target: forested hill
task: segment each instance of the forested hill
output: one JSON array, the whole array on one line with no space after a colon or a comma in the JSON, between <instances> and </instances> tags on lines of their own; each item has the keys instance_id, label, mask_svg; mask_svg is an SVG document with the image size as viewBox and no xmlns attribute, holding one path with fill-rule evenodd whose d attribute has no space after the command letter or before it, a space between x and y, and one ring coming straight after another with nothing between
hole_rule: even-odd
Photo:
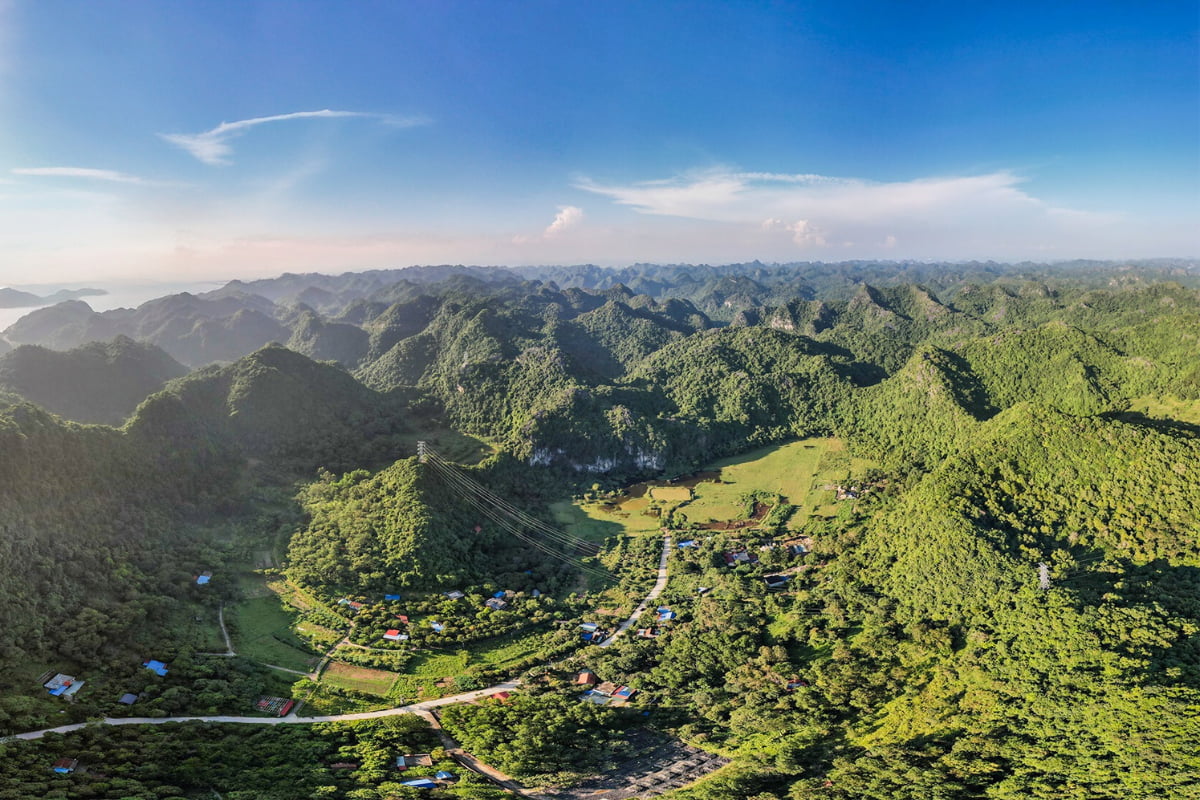
<instances>
[{"instance_id":1,"label":"forested hill","mask_svg":"<svg viewBox=\"0 0 1200 800\"><path fill-rule=\"evenodd\" d=\"M298 478L311 481L322 467L340 471L388 464L413 451L402 398L383 396L361 385L344 371L276 346L264 349L229 366L203 370L173 382L143 402L124 429L70 424L27 403L0 410L0 627L6 632L0 658L57 653L75 659L104 661L136 639L161 644L171 635L165 621L188 582L188 575L213 558L211 540L189 538L204 529L258 511L249 496L260 487L287 486Z\"/></svg>"},{"instance_id":2,"label":"forested hill","mask_svg":"<svg viewBox=\"0 0 1200 800\"><path fill-rule=\"evenodd\" d=\"M126 428L129 435L165 450L176 449L181 460L189 457L191 450L230 450L267 466L311 475L318 467L342 471L387 463L412 451L415 443L406 433L407 396L402 393L384 395L367 388L337 366L318 362L274 344L224 367L208 367L173 382L144 402Z\"/></svg>"},{"instance_id":3,"label":"forested hill","mask_svg":"<svg viewBox=\"0 0 1200 800\"><path fill-rule=\"evenodd\" d=\"M1168 279L1190 287L1200 286L1200 267L1192 260L1164 260L1147 262L1075 262L1054 265L977 263L935 264L875 262L703 265L640 265L618 270L589 266L510 269L454 266L420 267L338 275L289 274L273 279L236 281L205 295L178 294L152 300L137 308L94 312L84 301L72 300L31 312L3 332L9 343L68 349L122 335L156 345L189 368L235 360L275 341L319 360L335 360L349 368L367 368L399 341L419 333L443 302L462 297L488 298L495 304L509 306L522 297L561 308L566 319L593 309L579 304L586 297L603 297L640 309L659 302L667 315L691 328L770 319L775 325L825 327L829 303L840 309L861 299L866 286L876 295L915 284L962 312L1007 297L1041 293L1058 300L1086 290L1149 286ZM598 366L609 371L617 367L611 362Z\"/></svg>"},{"instance_id":4,"label":"forested hill","mask_svg":"<svg viewBox=\"0 0 1200 800\"><path fill-rule=\"evenodd\" d=\"M0 392L7 391L72 421L120 425L148 395L161 388L167 381L185 374L188 370L157 347L135 342L122 335L109 342L93 342L64 353L33 345L24 345L0 357Z\"/></svg>"},{"instance_id":5,"label":"forested hill","mask_svg":"<svg viewBox=\"0 0 1200 800\"><path fill-rule=\"evenodd\" d=\"M946 797L1187 797L1195 775L1200 652L1195 635L1200 619L1200 544L1195 523L1200 493L1190 475L1200 461L1200 429L1108 416L1077 416L1023 402L983 424L971 439L865 527L860 544L843 563L845 580L868 593L870 613L888 618L892 632L853 637L848 669L890 674L895 683L859 706L854 738L870 752L842 761L829 774L837 798L919 797L936 790ZM1040 589L1037 564L1047 564L1049 584ZM896 648L898 659L876 648Z\"/></svg>"},{"instance_id":6,"label":"forested hill","mask_svg":"<svg viewBox=\"0 0 1200 800\"><path fill-rule=\"evenodd\" d=\"M432 270L394 280L388 274L235 286L209 297L176 296L115 314L70 303L25 316L7 335L59 347L123 333L200 367L151 392L121 428L74 424L27 401L68 414L56 369L94 381L151 391L128 376L178 368L160 350L125 339L59 354L24 346L0 360L14 377L0 391L0 728L45 721L25 665L66 662L120 672L142 651L191 652L173 640L197 604L235 597L235 581L202 596L190 576L218 562L246 572L258 553L276 548L293 588L328 602L405 591L443 603L445 586L491 581L585 604L587 549L547 553L523 547L466 481L476 481L543 521L564 497L604 494L641 478L684 475L720 457L799 437L836 436L871 475L868 495L797 523L814 550L794 559L773 543L784 522L762 535L691 527L701 546L673 549L667 600L682 612L663 632L586 655L594 671L637 688L651 723L735 756L736 766L684 795L685 799L1114 798L1186 797L1200 763L1195 749L1200 701L1200 533L1196 531L1200 438L1200 289L1149 279L1172 264L1140 272L1083 264L1081 279L1021 280L1019 268L970 284L856 283L838 297L796 288L750 269L710 275L732 293L688 296L664 288L674 268L644 269L628 281L581 289L508 271ZM418 438L446 442L474 466L433 474L412 459ZM208 662L159 709L216 708ZM604 564L621 572L635 542L656 558L658 538L612 535ZM761 548L762 564L725 565L731 547ZM787 569L786 591L768 591L767 567Z\"/></svg>"}]
</instances>

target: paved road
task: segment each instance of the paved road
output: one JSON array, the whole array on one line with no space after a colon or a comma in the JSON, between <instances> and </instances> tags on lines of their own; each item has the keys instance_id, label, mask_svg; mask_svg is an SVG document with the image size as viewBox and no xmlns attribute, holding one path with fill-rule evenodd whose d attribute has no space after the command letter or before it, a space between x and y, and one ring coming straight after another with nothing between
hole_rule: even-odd
<instances>
[{"instance_id":1,"label":"paved road","mask_svg":"<svg viewBox=\"0 0 1200 800\"><path fill-rule=\"evenodd\" d=\"M664 541L658 572L658 577L652 589L634 611L632 615L622 623L610 637L600 643L599 647L610 647L616 639L634 625L650 604L658 598L667 585L668 575L667 563L670 551L671 537L666 534Z\"/></svg>"},{"instance_id":2,"label":"paved road","mask_svg":"<svg viewBox=\"0 0 1200 800\"><path fill-rule=\"evenodd\" d=\"M337 715L300 717L293 714L283 717L209 716L143 717L109 718L89 723L80 723L17 734L6 738L31 740L41 738L47 733L64 733L79 730L91 724L116 725L156 724L196 721L239 724L275 725L280 724L305 724L364 720L409 714L419 714L441 706L467 702L506 691L510 691L519 687L521 681L515 680L491 686L487 688L385 710Z\"/></svg>"},{"instance_id":3,"label":"paved road","mask_svg":"<svg viewBox=\"0 0 1200 800\"><path fill-rule=\"evenodd\" d=\"M195 721L240 724L304 724L375 719L406 714L420 714L441 706L467 702L517 688L521 682L513 680L482 689L385 710L337 715L299 717L294 712L284 717L216 716L134 717L105 718L91 723L79 723L17 734L4 738L29 740L42 738L46 733L64 733L82 729L90 724L116 725L155 724ZM621 623L612 636L602 642L599 647L607 647L636 623L641 614L659 597L667 585L668 575L667 566L672 538L668 534L664 538L657 579L653 587L627 620ZM223 614L221 620L224 633Z\"/></svg>"}]
</instances>

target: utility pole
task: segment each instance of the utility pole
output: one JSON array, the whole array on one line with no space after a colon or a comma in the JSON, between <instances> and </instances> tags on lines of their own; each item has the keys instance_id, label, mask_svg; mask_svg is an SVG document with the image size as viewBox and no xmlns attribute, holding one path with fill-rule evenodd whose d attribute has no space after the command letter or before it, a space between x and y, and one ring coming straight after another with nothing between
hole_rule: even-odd
<instances>
[{"instance_id":1,"label":"utility pole","mask_svg":"<svg viewBox=\"0 0 1200 800\"><path fill-rule=\"evenodd\" d=\"M1051 586L1050 582L1049 565L1042 561L1039 565L1039 588L1043 590L1048 590Z\"/></svg>"}]
</instances>

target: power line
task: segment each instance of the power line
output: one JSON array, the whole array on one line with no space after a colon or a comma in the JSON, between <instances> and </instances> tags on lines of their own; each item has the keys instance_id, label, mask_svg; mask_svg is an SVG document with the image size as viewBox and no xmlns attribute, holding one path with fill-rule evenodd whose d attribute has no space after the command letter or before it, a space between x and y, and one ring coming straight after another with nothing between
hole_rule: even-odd
<instances>
[{"instance_id":1,"label":"power line","mask_svg":"<svg viewBox=\"0 0 1200 800\"><path fill-rule=\"evenodd\" d=\"M482 500L494 504L525 526L563 543L595 551L599 547L583 538L572 536L551 526L516 507L503 498L461 472L425 445L422 449L427 463L432 464L458 480L460 486Z\"/></svg>"},{"instance_id":2,"label":"power line","mask_svg":"<svg viewBox=\"0 0 1200 800\"><path fill-rule=\"evenodd\" d=\"M479 512L513 537L549 556L593 576L611 578L611 573L584 563L579 559L555 549L551 543L570 548L586 547L594 552L598 548L585 540L570 536L547 525L514 507L502 498L466 476L446 462L422 441L419 445L419 455L424 463L433 468L433 473L441 479L444 485L464 498Z\"/></svg>"}]
</instances>

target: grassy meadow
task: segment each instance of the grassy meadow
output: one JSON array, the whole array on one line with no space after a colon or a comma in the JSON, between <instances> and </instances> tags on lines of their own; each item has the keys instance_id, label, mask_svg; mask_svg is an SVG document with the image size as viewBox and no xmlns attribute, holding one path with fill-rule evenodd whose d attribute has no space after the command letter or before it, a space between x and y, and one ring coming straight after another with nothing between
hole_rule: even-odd
<instances>
[{"instance_id":1,"label":"grassy meadow","mask_svg":"<svg viewBox=\"0 0 1200 800\"><path fill-rule=\"evenodd\" d=\"M692 522L706 523L744 518L746 509L742 499L748 492L761 491L781 495L786 502L798 508L788 522L790 528L800 528L811 515L833 516L836 512L834 492L822 487L841 483L871 467L873 462L849 456L840 440L832 438L811 438L784 444L768 446L742 455L715 461L702 468L701 473L720 473L716 480L703 480L689 486L653 482L638 485L623 495L598 501L561 501L552 506L556 521L574 535L597 539L617 534L632 536L658 535L662 524L662 516L647 513L653 506L665 511L676 507Z\"/></svg>"}]
</instances>

